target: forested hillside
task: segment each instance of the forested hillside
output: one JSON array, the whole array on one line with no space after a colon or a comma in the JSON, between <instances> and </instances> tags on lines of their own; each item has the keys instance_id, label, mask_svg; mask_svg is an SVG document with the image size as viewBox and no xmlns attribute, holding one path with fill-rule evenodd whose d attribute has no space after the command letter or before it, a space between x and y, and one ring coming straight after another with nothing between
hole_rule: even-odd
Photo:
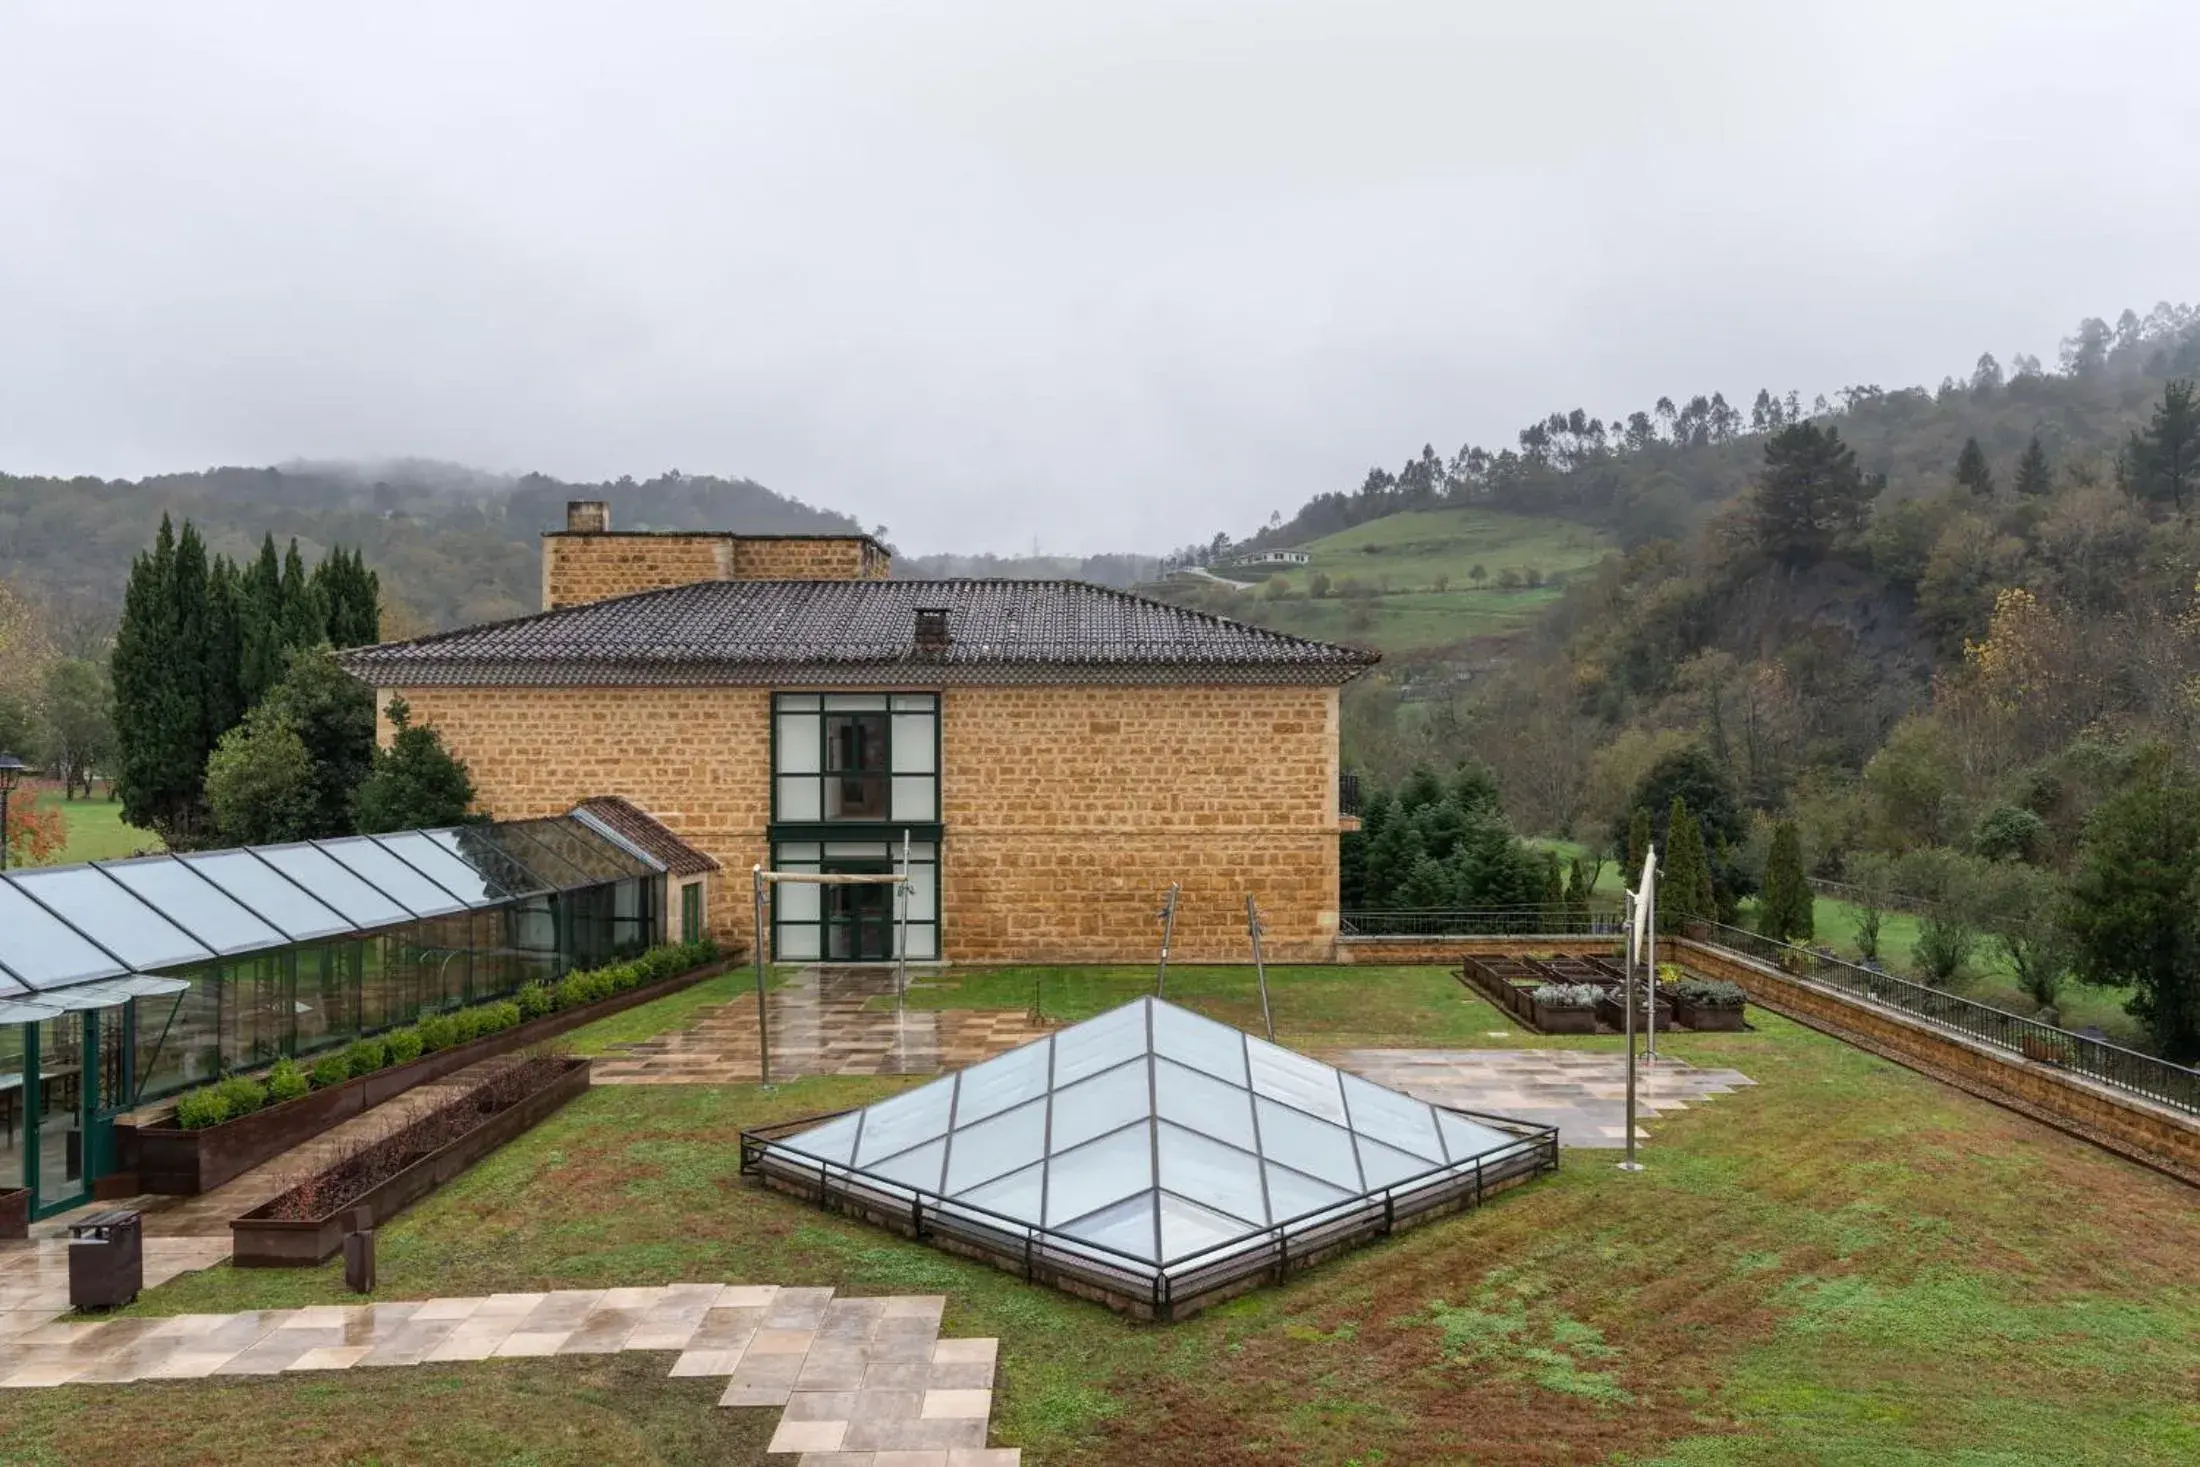
<instances>
[{"instance_id":1,"label":"forested hillside","mask_svg":"<svg viewBox=\"0 0 2200 1467\"><path fill-rule=\"evenodd\" d=\"M337 543L358 549L381 578L385 605L399 630L428 629L518 615L540 609L539 532L562 526L568 498L607 498L619 528L703 528L766 532L847 532L864 528L846 515L811 507L746 480L667 473L643 482L569 483L538 474L511 478L418 459L372 465L296 463L279 468L224 468L127 480L0 476L0 578L51 605L56 620L111 628L132 557L149 546L163 514L197 523L211 552L247 560L267 535L298 540L310 560Z\"/></svg>"}]
</instances>

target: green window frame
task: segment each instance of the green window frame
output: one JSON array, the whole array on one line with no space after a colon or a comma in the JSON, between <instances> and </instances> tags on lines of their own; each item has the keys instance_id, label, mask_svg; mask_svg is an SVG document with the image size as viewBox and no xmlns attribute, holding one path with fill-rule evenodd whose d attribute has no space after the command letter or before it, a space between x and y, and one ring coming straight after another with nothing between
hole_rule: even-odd
<instances>
[{"instance_id":1,"label":"green window frame","mask_svg":"<svg viewBox=\"0 0 2200 1467\"><path fill-rule=\"evenodd\" d=\"M843 962L897 958L903 930L888 887L829 887L807 883L774 882L771 891L772 952L774 962ZM775 840L772 845L772 869L792 872L899 871L904 847L898 839ZM937 961L942 955L940 941L942 845L937 839L914 839L909 843L911 887L906 929L909 961ZM883 949L863 953L853 946L860 921L832 909L861 899L854 894L865 892L886 893L884 919L888 926Z\"/></svg>"},{"instance_id":2,"label":"green window frame","mask_svg":"<svg viewBox=\"0 0 2200 1467\"><path fill-rule=\"evenodd\" d=\"M774 824L877 825L935 824L940 820L941 717L938 693L782 693L773 695L771 804Z\"/></svg>"},{"instance_id":3,"label":"green window frame","mask_svg":"<svg viewBox=\"0 0 2200 1467\"><path fill-rule=\"evenodd\" d=\"M698 880L684 883L680 889L680 922L681 940L686 943L698 942L703 934L703 883Z\"/></svg>"}]
</instances>

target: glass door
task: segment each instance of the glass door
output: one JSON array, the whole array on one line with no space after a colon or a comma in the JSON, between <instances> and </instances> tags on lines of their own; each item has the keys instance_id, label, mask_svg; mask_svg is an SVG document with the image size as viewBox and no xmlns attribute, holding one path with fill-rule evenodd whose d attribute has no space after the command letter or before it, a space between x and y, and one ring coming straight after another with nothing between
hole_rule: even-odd
<instances>
[{"instance_id":1,"label":"glass door","mask_svg":"<svg viewBox=\"0 0 2200 1467\"><path fill-rule=\"evenodd\" d=\"M846 962L885 961L893 955L893 887L885 883L825 886L826 959ZM830 873L885 874L891 869L885 861L826 861L825 870Z\"/></svg>"},{"instance_id":2,"label":"glass door","mask_svg":"<svg viewBox=\"0 0 2200 1467\"><path fill-rule=\"evenodd\" d=\"M27 1043L34 1039L34 1025L0 1024L0 1194L29 1185L28 1153L34 1133L30 1129L27 1107L28 1089Z\"/></svg>"},{"instance_id":3,"label":"glass door","mask_svg":"<svg viewBox=\"0 0 2200 1467\"><path fill-rule=\"evenodd\" d=\"M35 1139L34 1166L37 1210L43 1214L71 1204L88 1195L84 1119L87 1083L95 1078L86 1074L87 1047L85 1014L73 1011L36 1024L30 1100L31 1132Z\"/></svg>"}]
</instances>

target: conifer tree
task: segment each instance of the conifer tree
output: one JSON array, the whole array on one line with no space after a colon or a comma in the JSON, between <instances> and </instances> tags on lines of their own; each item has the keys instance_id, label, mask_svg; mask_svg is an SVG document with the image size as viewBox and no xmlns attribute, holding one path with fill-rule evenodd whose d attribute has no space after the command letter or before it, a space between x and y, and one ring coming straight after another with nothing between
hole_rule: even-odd
<instances>
[{"instance_id":1,"label":"conifer tree","mask_svg":"<svg viewBox=\"0 0 2200 1467\"><path fill-rule=\"evenodd\" d=\"M2200 492L2200 394L2191 380L2172 380L2166 385L2162 402L2156 406L2147 428L2131 435L2121 464L2134 492L2143 499L2168 502L2181 514L2189 498Z\"/></svg>"},{"instance_id":2,"label":"conifer tree","mask_svg":"<svg viewBox=\"0 0 2200 1467\"><path fill-rule=\"evenodd\" d=\"M239 628L240 659L237 680L242 700L247 709L258 702L281 675L283 664L280 624L282 595L280 563L271 534L264 537L262 546L251 566L242 569L236 611Z\"/></svg>"},{"instance_id":3,"label":"conifer tree","mask_svg":"<svg viewBox=\"0 0 2200 1467\"><path fill-rule=\"evenodd\" d=\"M1626 867L1621 874L1624 883L1632 889L1639 879L1651 844L1651 821L1647 809L1638 806L1630 817L1627 836Z\"/></svg>"},{"instance_id":4,"label":"conifer tree","mask_svg":"<svg viewBox=\"0 0 2200 1467\"><path fill-rule=\"evenodd\" d=\"M1813 898L1805 876L1798 830L1792 821L1784 821L1775 826L1758 913L1759 931L1775 941L1806 943L1814 936Z\"/></svg>"},{"instance_id":5,"label":"conifer tree","mask_svg":"<svg viewBox=\"0 0 2200 1467\"><path fill-rule=\"evenodd\" d=\"M290 543L282 564L279 593L279 641L283 654L283 667L287 668L288 654L298 649L314 647L327 640L327 613L318 593L307 574L297 543L294 538Z\"/></svg>"},{"instance_id":6,"label":"conifer tree","mask_svg":"<svg viewBox=\"0 0 2200 1467\"><path fill-rule=\"evenodd\" d=\"M1556 851L1546 850L1544 854L1541 893L1541 905L1545 914L1555 917L1564 913L1566 905L1561 864Z\"/></svg>"},{"instance_id":7,"label":"conifer tree","mask_svg":"<svg viewBox=\"0 0 2200 1467\"><path fill-rule=\"evenodd\" d=\"M1684 918L1708 919L1716 916L1715 901L1701 824L1688 810L1685 801L1676 795L1669 812L1667 841L1657 893L1659 923L1661 931L1677 931Z\"/></svg>"},{"instance_id":8,"label":"conifer tree","mask_svg":"<svg viewBox=\"0 0 2200 1467\"><path fill-rule=\"evenodd\" d=\"M2019 460L2015 475L2015 489L2020 496L2031 498L2044 497L2052 491L2052 466L2038 436L2034 434Z\"/></svg>"},{"instance_id":9,"label":"conifer tree","mask_svg":"<svg viewBox=\"0 0 2200 1467\"><path fill-rule=\"evenodd\" d=\"M1989 463L1977 439L1973 437L1966 439L1955 466L1955 481L1975 496L1984 499L1991 499L1995 491L1994 477Z\"/></svg>"}]
</instances>

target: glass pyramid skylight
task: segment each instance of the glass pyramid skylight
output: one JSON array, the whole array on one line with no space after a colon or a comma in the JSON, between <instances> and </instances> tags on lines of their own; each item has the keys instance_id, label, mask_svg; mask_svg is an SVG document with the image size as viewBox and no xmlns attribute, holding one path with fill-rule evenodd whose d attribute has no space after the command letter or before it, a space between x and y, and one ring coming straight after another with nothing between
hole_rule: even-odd
<instances>
[{"instance_id":1,"label":"glass pyramid skylight","mask_svg":"<svg viewBox=\"0 0 2200 1467\"><path fill-rule=\"evenodd\" d=\"M1295 1235L1351 1233L1354 1224L1380 1217L1382 1226L1555 1163L1555 1143L1545 1128L1434 1107L1154 998L1144 998L862 1110L749 1137L748 1169L819 1195L840 1193L874 1215L889 1198L914 1217L917 1230L994 1234L992 1253L1009 1237L1028 1267L1029 1245L1044 1241L1050 1265L1163 1298L1173 1277L1223 1266L1222 1280L1287 1262Z\"/></svg>"}]
</instances>

